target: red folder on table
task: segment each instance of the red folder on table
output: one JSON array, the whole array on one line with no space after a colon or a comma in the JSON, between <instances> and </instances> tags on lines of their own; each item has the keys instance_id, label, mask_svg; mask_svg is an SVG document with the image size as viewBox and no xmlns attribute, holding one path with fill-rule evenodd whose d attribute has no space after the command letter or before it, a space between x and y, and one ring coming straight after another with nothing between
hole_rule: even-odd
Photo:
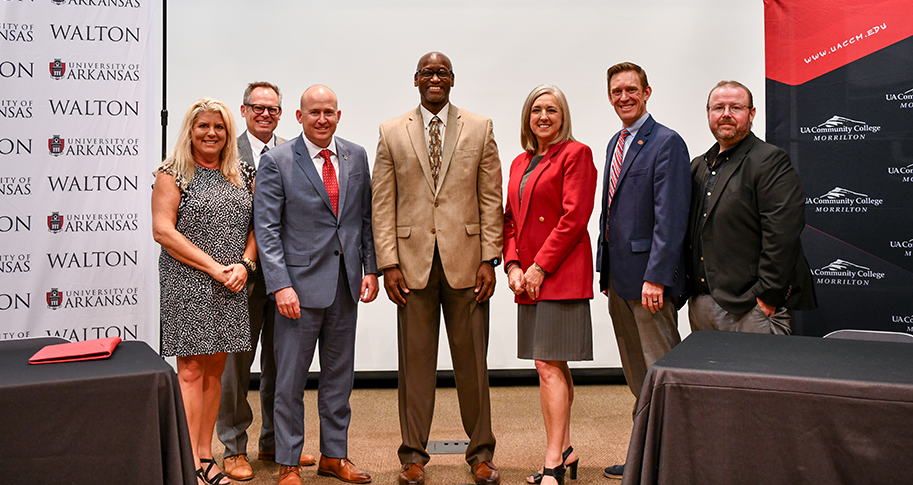
<instances>
[{"instance_id":1,"label":"red folder on table","mask_svg":"<svg viewBox=\"0 0 913 485\"><path fill-rule=\"evenodd\" d=\"M38 364L102 359L110 357L117 346L121 341L121 337L112 337L108 338L59 344L48 345L44 347L32 356L29 360L29 364Z\"/></svg>"}]
</instances>

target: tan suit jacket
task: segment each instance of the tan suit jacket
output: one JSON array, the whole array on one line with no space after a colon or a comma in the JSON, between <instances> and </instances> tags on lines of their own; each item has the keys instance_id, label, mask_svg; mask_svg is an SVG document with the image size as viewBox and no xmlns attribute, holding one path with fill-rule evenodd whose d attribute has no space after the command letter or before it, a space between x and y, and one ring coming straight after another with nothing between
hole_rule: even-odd
<instances>
[{"instance_id":1,"label":"tan suit jacket","mask_svg":"<svg viewBox=\"0 0 913 485\"><path fill-rule=\"evenodd\" d=\"M373 222L378 270L399 266L409 289L422 289L427 285L436 243L438 248L447 282L454 288L467 288L475 285L480 262L500 257L503 244L502 178L499 157L491 120L459 109L451 104L445 132L441 170L436 190L431 173L428 149L420 107L381 125L372 179L373 191Z\"/></svg>"}]
</instances>

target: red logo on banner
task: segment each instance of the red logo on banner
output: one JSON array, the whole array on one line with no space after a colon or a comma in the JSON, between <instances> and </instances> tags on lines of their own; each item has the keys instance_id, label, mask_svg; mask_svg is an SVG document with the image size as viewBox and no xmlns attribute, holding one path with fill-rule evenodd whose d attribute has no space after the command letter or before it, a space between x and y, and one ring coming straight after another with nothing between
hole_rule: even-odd
<instances>
[{"instance_id":1,"label":"red logo on banner","mask_svg":"<svg viewBox=\"0 0 913 485\"><path fill-rule=\"evenodd\" d=\"M59 59L55 59L54 61L49 64L49 68L50 74L53 79L58 80L62 79L66 72L66 64Z\"/></svg>"},{"instance_id":2,"label":"red logo on banner","mask_svg":"<svg viewBox=\"0 0 913 485\"><path fill-rule=\"evenodd\" d=\"M50 154L56 157L62 154L63 150L65 146L65 142L59 135L55 135L50 139L48 141L48 146Z\"/></svg>"},{"instance_id":3,"label":"red logo on banner","mask_svg":"<svg viewBox=\"0 0 913 485\"><path fill-rule=\"evenodd\" d=\"M47 304L49 309L56 310L60 307L61 301L62 300L60 292L57 288L52 288L52 290L46 293L46 298Z\"/></svg>"},{"instance_id":4,"label":"red logo on banner","mask_svg":"<svg viewBox=\"0 0 913 485\"><path fill-rule=\"evenodd\" d=\"M61 230L62 226L62 216L59 215L59 212L53 212L51 215L47 217L47 224L49 232L57 233Z\"/></svg>"}]
</instances>

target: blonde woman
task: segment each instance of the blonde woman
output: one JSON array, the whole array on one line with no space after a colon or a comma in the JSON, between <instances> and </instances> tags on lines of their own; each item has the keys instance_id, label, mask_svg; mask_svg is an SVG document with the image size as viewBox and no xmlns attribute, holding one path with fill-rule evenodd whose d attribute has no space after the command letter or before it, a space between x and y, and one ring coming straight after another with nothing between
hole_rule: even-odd
<instances>
[{"instance_id":1,"label":"blonde woman","mask_svg":"<svg viewBox=\"0 0 913 485\"><path fill-rule=\"evenodd\" d=\"M153 235L162 248L160 260L162 355L177 357L177 369L193 451L198 480L203 484L226 485L231 482L221 472L213 460L212 445L213 430L220 404L221 378L227 353L250 350L248 300L244 290L248 275L255 269L257 251L251 228L254 169L239 160L232 115L225 104L209 98L201 98L192 105L185 115L179 136L171 155L156 170L152 198Z\"/></svg>"},{"instance_id":2,"label":"blonde woman","mask_svg":"<svg viewBox=\"0 0 913 485\"><path fill-rule=\"evenodd\" d=\"M518 358L534 360L540 379L540 398L546 431L547 447L543 468L526 479L529 484L563 485L566 469L571 479L575 479L579 461L570 443L570 416L574 393L572 380L567 361L593 360L592 329L589 300L593 298L593 260L587 225L593 209L597 174L590 147L573 140L569 108L564 94L556 86L540 85L532 91L524 104L521 117L521 143L525 150L512 161L506 199L504 260L510 288L515 294L518 305Z\"/></svg>"}]
</instances>

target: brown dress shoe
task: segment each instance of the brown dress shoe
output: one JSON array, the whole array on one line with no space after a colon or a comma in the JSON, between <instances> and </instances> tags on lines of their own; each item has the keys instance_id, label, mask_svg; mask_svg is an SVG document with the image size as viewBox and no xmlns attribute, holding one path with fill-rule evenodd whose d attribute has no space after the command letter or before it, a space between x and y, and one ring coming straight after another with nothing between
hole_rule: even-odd
<instances>
[{"instance_id":1,"label":"brown dress shoe","mask_svg":"<svg viewBox=\"0 0 913 485\"><path fill-rule=\"evenodd\" d=\"M500 483L500 477L497 469L491 461L485 461L472 465L472 469L474 480L477 485L496 485Z\"/></svg>"},{"instance_id":2,"label":"brown dress shoe","mask_svg":"<svg viewBox=\"0 0 913 485\"><path fill-rule=\"evenodd\" d=\"M403 465L402 470L399 474L398 477L399 484L404 485L423 485L425 482L424 466L419 463L407 463Z\"/></svg>"},{"instance_id":3,"label":"brown dress shoe","mask_svg":"<svg viewBox=\"0 0 913 485\"><path fill-rule=\"evenodd\" d=\"M360 484L369 483L372 477L366 472L358 468L350 461L346 458L331 458L321 455L317 473L318 475L335 477L345 482Z\"/></svg>"},{"instance_id":4,"label":"brown dress shoe","mask_svg":"<svg viewBox=\"0 0 913 485\"><path fill-rule=\"evenodd\" d=\"M280 465L280 469L278 485L301 485L300 471L298 466L292 466Z\"/></svg>"},{"instance_id":5,"label":"brown dress shoe","mask_svg":"<svg viewBox=\"0 0 913 485\"><path fill-rule=\"evenodd\" d=\"M260 450L258 453L258 460L263 461L270 461L275 462L275 451L264 451ZM311 466L316 463L316 459L313 455L307 454L302 454L299 463L300 466Z\"/></svg>"},{"instance_id":6,"label":"brown dress shoe","mask_svg":"<svg viewBox=\"0 0 913 485\"><path fill-rule=\"evenodd\" d=\"M231 479L241 481L247 481L253 479L253 472L252 467L245 454L231 456L223 458L223 473Z\"/></svg>"}]
</instances>

